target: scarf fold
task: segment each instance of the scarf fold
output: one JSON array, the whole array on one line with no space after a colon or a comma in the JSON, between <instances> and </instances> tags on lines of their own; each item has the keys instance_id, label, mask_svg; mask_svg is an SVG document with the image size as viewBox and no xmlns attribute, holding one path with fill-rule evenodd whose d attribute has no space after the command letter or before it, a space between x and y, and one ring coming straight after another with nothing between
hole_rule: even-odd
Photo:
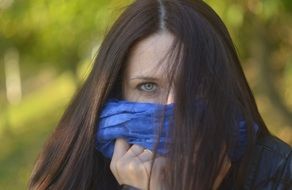
<instances>
[{"instance_id":1,"label":"scarf fold","mask_svg":"<svg viewBox=\"0 0 292 190\"><path fill-rule=\"evenodd\" d=\"M174 110L174 104L169 104L165 105L161 104L150 103L132 102L123 100L111 99L104 106L100 115L100 119L98 125L98 129L96 136L96 149L102 153L106 158L111 158L113 154L115 139L122 137L122 138L126 139L129 144L137 144L149 150L154 150L156 143L159 137L159 141L157 151L158 154L163 155L167 154L166 146L170 141L168 134L169 126L173 122ZM238 142L236 146L231 150L229 152L229 156L232 161L240 160L246 148L247 142L247 131L246 122L241 120L237 127L239 127L238 134L235 136ZM258 126L254 125L255 132L258 130ZM158 129L162 130L158 133Z\"/></svg>"}]
</instances>

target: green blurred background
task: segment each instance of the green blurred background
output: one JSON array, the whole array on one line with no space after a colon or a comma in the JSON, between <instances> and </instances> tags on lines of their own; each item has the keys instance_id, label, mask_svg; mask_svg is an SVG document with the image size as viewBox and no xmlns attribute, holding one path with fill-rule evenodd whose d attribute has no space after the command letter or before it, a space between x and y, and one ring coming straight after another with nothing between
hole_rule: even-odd
<instances>
[{"instance_id":1,"label":"green blurred background","mask_svg":"<svg viewBox=\"0 0 292 190\"><path fill-rule=\"evenodd\" d=\"M27 189L27 183L36 157L46 139L56 125L75 90L84 80L92 65L92 60L101 41L116 17L120 14L124 7L132 1L128 0L36 0L0 0L0 190L8 190ZM207 2L216 10L228 27L237 48L246 76L255 95L261 113L270 130L276 135L288 143L292 144L292 6L292 0L208 0Z\"/></svg>"}]
</instances>

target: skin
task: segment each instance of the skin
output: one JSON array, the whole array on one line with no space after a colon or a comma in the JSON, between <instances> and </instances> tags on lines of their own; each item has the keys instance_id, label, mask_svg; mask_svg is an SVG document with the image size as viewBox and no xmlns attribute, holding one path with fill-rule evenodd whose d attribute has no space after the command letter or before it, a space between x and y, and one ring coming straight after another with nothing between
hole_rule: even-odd
<instances>
[{"instance_id":1,"label":"skin","mask_svg":"<svg viewBox=\"0 0 292 190\"><path fill-rule=\"evenodd\" d=\"M127 61L127 66L123 80L123 95L124 99L131 101L169 104L174 102L173 87L165 75L168 63L167 58L160 62L170 47L174 37L171 33L165 31L163 32L156 33L137 43L132 49ZM114 152L110 166L112 172L119 184L127 184L143 190L148 188L148 182L150 178L150 190L157 190L161 189L162 182L160 174L164 167L167 161L166 158L159 156L154 159L153 154L150 150L146 150L142 147L138 145L129 145L125 139L120 138L116 140ZM217 189L227 173L231 165L227 156L225 156L225 161L213 186L213 189ZM154 163L150 177L151 163L153 161Z\"/></svg>"}]
</instances>

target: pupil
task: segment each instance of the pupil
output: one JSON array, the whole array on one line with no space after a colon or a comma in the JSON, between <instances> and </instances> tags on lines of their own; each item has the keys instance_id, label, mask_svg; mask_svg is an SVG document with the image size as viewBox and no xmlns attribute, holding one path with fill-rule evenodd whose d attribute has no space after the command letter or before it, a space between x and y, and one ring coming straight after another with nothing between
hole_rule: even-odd
<instances>
[{"instance_id":1,"label":"pupil","mask_svg":"<svg viewBox=\"0 0 292 190\"><path fill-rule=\"evenodd\" d=\"M146 84L146 87L148 90L152 88L152 84Z\"/></svg>"}]
</instances>

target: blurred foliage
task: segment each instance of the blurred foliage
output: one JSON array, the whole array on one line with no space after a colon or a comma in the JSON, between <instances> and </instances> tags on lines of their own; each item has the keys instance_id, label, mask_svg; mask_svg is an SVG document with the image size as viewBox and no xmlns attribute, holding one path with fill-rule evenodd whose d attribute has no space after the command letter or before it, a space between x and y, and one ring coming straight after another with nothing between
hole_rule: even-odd
<instances>
[{"instance_id":1,"label":"blurred foliage","mask_svg":"<svg viewBox=\"0 0 292 190\"><path fill-rule=\"evenodd\" d=\"M46 139L57 123L76 88L82 82L89 70L95 53L102 39L114 20L131 0L98 0L94 1L84 0L0 0L0 141L0 189L26 189L26 184L36 157ZM206 0L216 11L225 23L232 36L238 51L246 75L255 95L261 114L271 131L288 143L292 144L292 116L291 112L292 104L292 57L291 53L292 45L292 0ZM13 101L12 95L19 92L20 101ZM20 92L14 89L18 84ZM16 81L18 74L21 82ZM15 69L18 64L19 74Z\"/></svg>"},{"instance_id":2,"label":"blurred foliage","mask_svg":"<svg viewBox=\"0 0 292 190\"><path fill-rule=\"evenodd\" d=\"M0 55L5 53L8 48L15 48L21 53L21 69L25 76L29 75L40 70L48 67L52 67L59 71L69 70L76 72L78 65L82 59L86 58L91 51L92 46L96 45L103 35L106 27L111 21L110 16L111 11L115 8L117 1L100 0L96 1L84 1L74 0L68 1L26 0L18 0L14 2L11 0L2 0L2 2L12 2L10 6L3 10L0 5Z\"/></svg>"}]
</instances>

